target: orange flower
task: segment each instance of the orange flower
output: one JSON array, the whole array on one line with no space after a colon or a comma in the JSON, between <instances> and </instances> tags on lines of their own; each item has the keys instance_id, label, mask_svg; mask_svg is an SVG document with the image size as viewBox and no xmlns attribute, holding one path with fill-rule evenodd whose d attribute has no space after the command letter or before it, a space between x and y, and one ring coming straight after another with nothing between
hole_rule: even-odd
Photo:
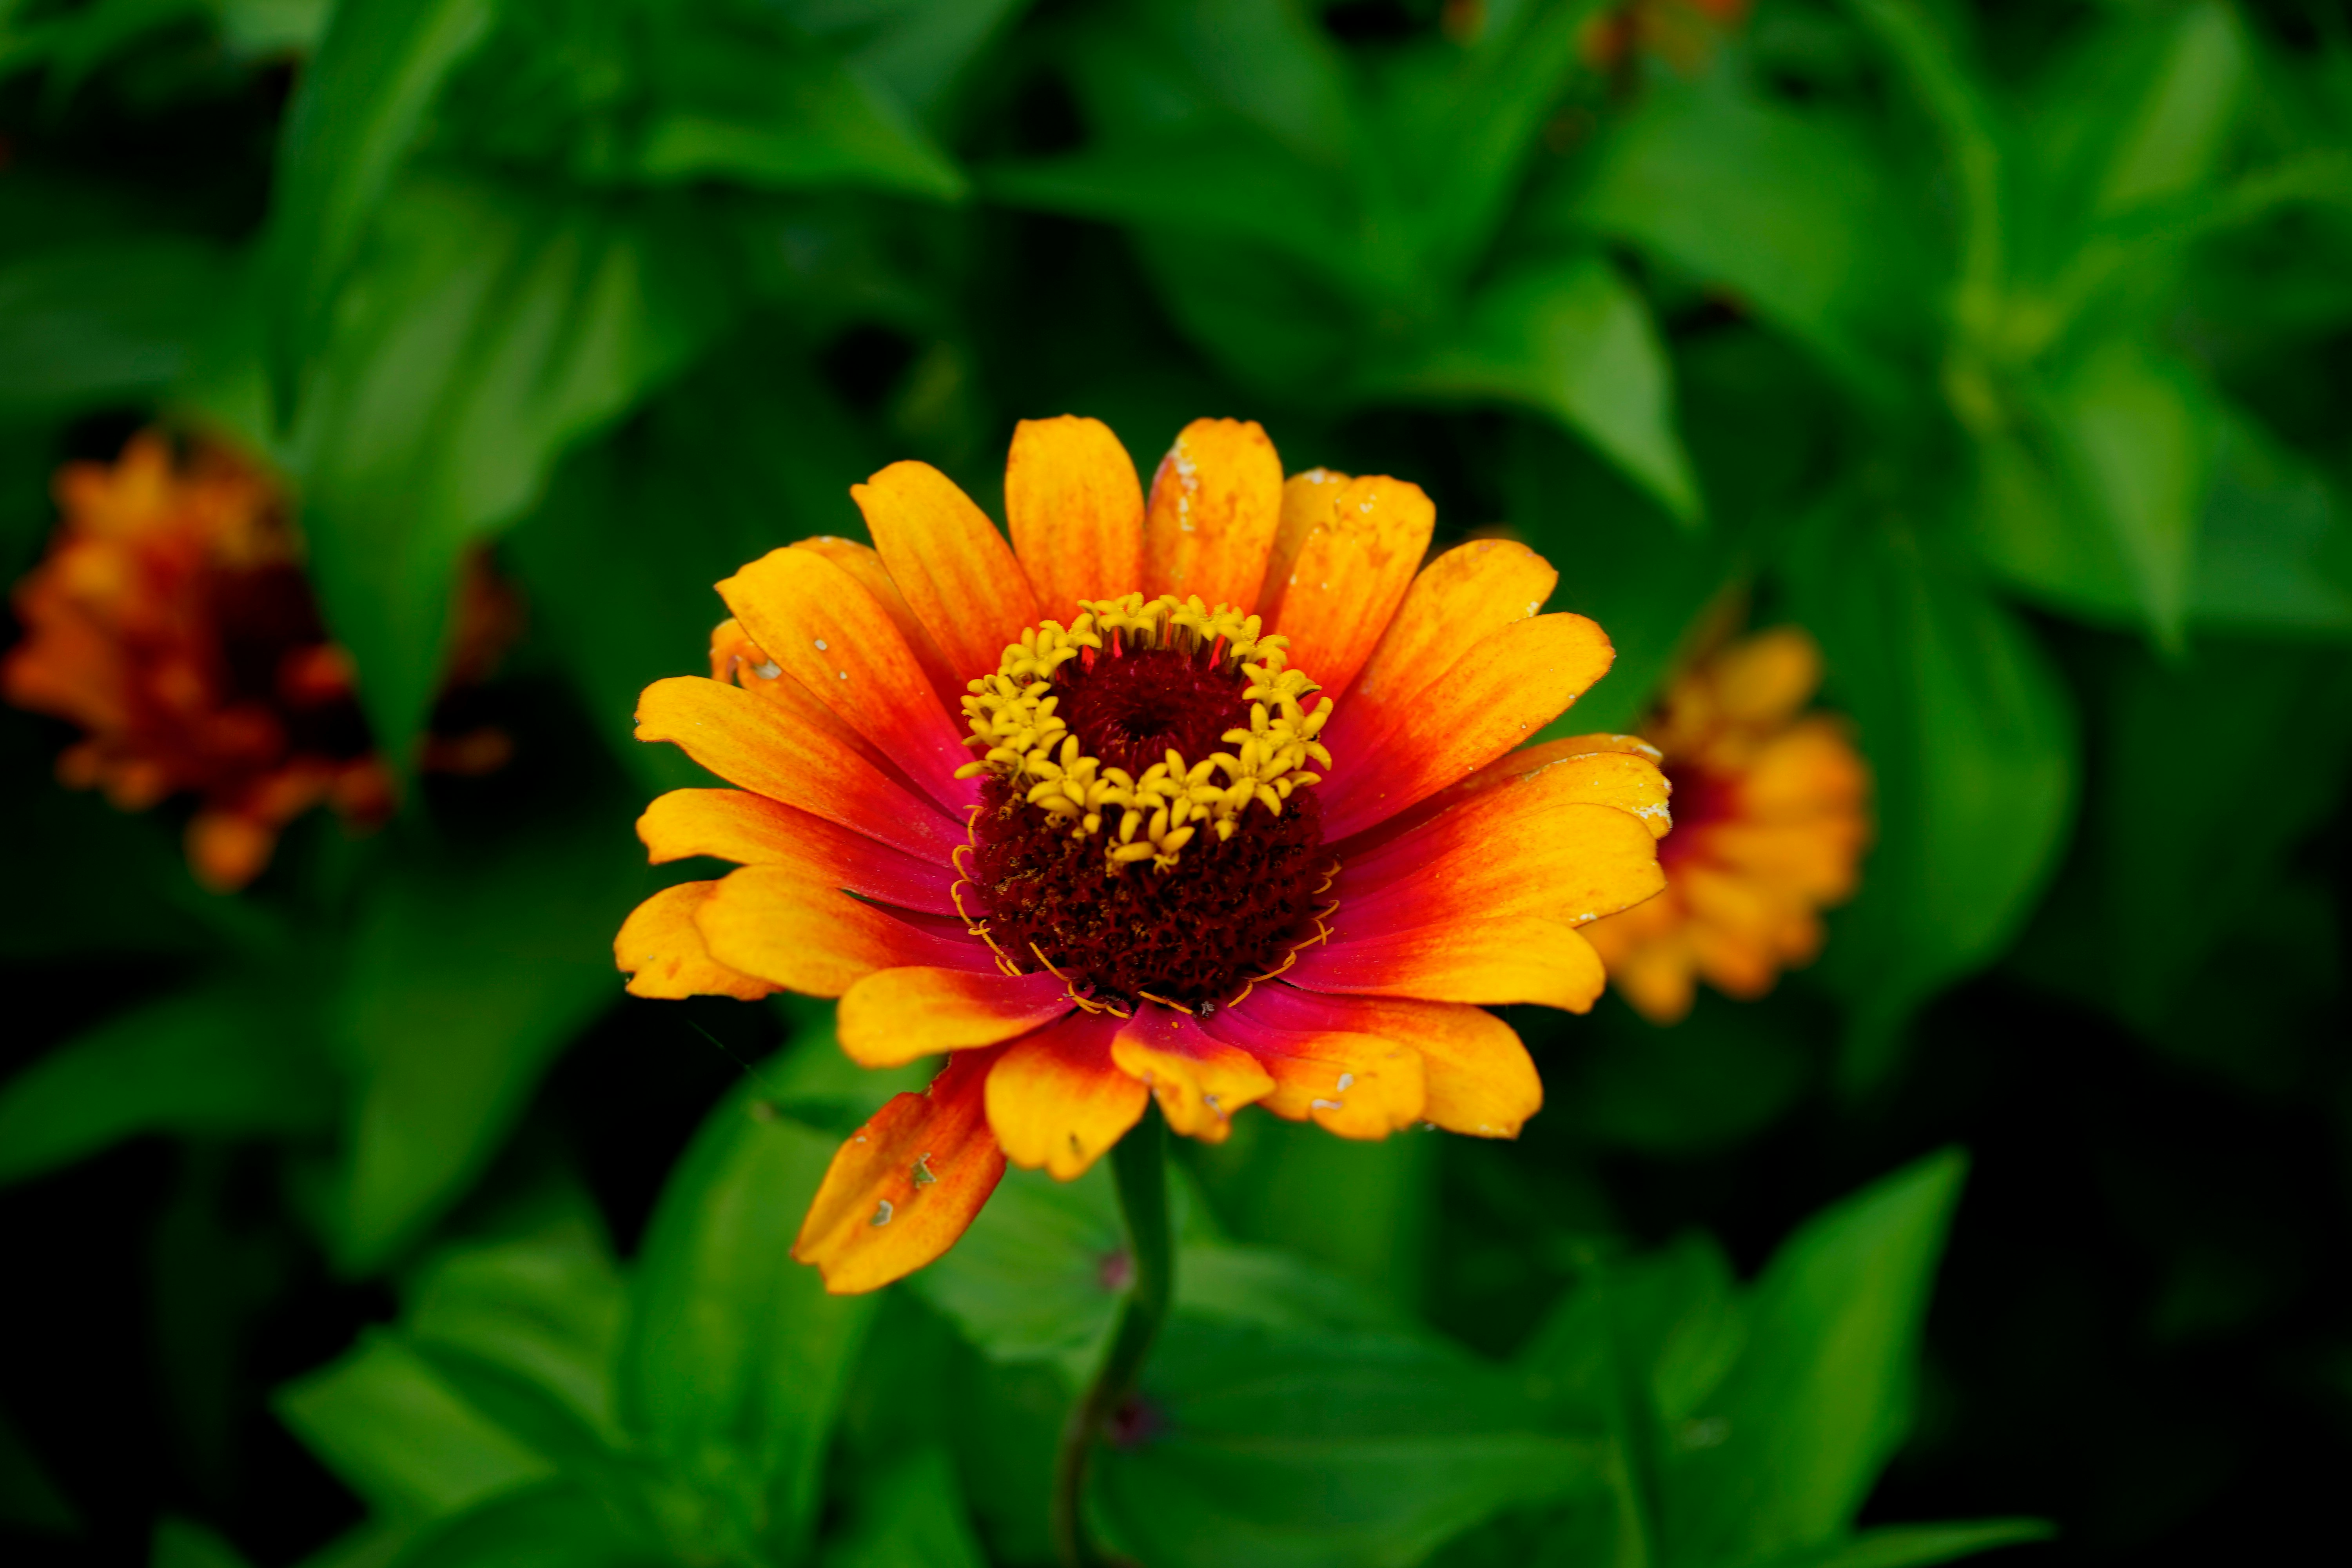
<instances>
[{"instance_id":1,"label":"orange flower","mask_svg":"<svg viewBox=\"0 0 2352 1568\"><path fill-rule=\"evenodd\" d=\"M1256 424L1200 420L1181 434L1145 498L1129 458L1105 425L1068 416L1019 426L1006 477L1011 542L942 474L902 461L853 489L877 546L818 538L775 551L717 586L734 616L713 634L712 677L660 680L640 700L638 737L675 742L737 789L682 789L656 799L638 825L655 862L704 855L741 863L721 880L684 882L647 900L620 931L615 958L640 996L836 994L845 1051L876 1068L951 1052L927 1094L897 1096L837 1154L793 1248L837 1293L873 1289L932 1260L962 1233L1011 1161L1074 1179L1158 1103L1174 1130L1215 1142L1247 1104L1370 1140L1420 1121L1481 1136L1512 1136L1541 1102L1536 1070L1514 1032L1478 1004L1534 1003L1585 1011L1605 979L1578 926L1654 892L1665 784L1634 743L1612 736L1511 752L1604 673L1613 655L1599 627L1577 615L1538 615L1557 574L1522 544L1475 541L1420 567L1435 514L1413 484L1314 470L1289 479Z\"/></svg>"},{"instance_id":2,"label":"orange flower","mask_svg":"<svg viewBox=\"0 0 2352 1568\"><path fill-rule=\"evenodd\" d=\"M1751 999L1769 992L1781 968L1809 963L1822 945L1820 910L1852 896L1860 856L1869 838L1867 769L1832 715L1798 712L1820 684L1822 658L1811 637L1792 626L1751 636L1705 658L1673 683L1651 732L1673 785L1676 831L1660 848L1667 889L1654 900L1595 924L1588 934L1622 995L1655 1023L1672 1023L1688 1013L1698 977L1734 997Z\"/></svg>"},{"instance_id":3,"label":"orange flower","mask_svg":"<svg viewBox=\"0 0 2352 1568\"><path fill-rule=\"evenodd\" d=\"M17 585L13 603L26 635L0 666L0 688L12 703L75 722L86 735L60 757L59 776L73 787L100 787L119 808L137 811L184 790L202 796L187 833L190 861L199 879L222 891L244 885L267 865L284 824L322 801L358 825L380 821L393 806L391 776L372 750L346 653L327 638L278 491L268 477L223 447L199 440L179 454L166 437L153 430L134 436L115 465L78 461L59 469L53 489L63 516L47 557ZM512 625L512 602L487 574L467 595L460 658L484 669ZM477 768L503 760L502 739L491 731L457 740L456 760Z\"/></svg>"},{"instance_id":4,"label":"orange flower","mask_svg":"<svg viewBox=\"0 0 2352 1568\"><path fill-rule=\"evenodd\" d=\"M1663 59L1688 74L1701 70L1722 38L1740 27L1749 7L1749 0L1626 0L1623 4L1592 14L1582 26L1578 39L1580 56L1587 66L1601 71L1618 69L1637 51Z\"/></svg>"}]
</instances>

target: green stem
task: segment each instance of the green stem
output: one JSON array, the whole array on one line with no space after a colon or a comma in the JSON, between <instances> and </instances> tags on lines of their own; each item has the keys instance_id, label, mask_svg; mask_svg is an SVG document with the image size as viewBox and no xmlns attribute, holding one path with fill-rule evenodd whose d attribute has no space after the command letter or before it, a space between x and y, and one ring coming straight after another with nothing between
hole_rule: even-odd
<instances>
[{"instance_id":1,"label":"green stem","mask_svg":"<svg viewBox=\"0 0 2352 1568\"><path fill-rule=\"evenodd\" d=\"M1094 1561L1084 1536L1080 1512L1087 1465L1093 1445L1131 1391L1147 1355L1167 1315L1172 1293L1174 1262L1169 1222L1164 1123L1155 1106L1147 1106L1143 1119L1111 1151L1113 1173L1127 1230L1132 1279L1099 1368L1070 1413L1057 1454L1049 1526L1061 1568L1087 1568Z\"/></svg>"}]
</instances>

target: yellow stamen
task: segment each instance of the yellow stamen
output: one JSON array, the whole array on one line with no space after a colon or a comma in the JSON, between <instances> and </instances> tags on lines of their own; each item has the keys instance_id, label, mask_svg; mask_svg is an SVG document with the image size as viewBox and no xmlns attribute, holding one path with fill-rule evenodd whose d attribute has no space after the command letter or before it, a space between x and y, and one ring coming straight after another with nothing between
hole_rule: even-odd
<instances>
[{"instance_id":1,"label":"yellow stamen","mask_svg":"<svg viewBox=\"0 0 2352 1568\"><path fill-rule=\"evenodd\" d=\"M1161 871L1172 867L1205 822L1221 842L1230 838L1246 807L1256 803L1276 816L1295 789L1319 783L1332 758L1318 738L1331 714L1332 701L1324 697L1310 712L1304 703L1320 689L1305 674L1287 668L1287 639L1261 634L1261 618L1168 594L1150 600L1136 592L1115 599L1085 602L1071 626L1045 620L1005 649L998 671L970 682L962 706L979 759L958 769L960 778L992 773L1026 785L1023 798L1081 837L1097 836L1116 812L1115 841L1105 849L1112 868L1150 860ZM1138 777L1087 755L1059 715L1052 679L1063 665L1106 646L1108 638L1132 648L1172 647L1232 662L1249 679L1250 726L1225 731L1220 740L1237 748L1190 763L1173 748Z\"/></svg>"}]
</instances>

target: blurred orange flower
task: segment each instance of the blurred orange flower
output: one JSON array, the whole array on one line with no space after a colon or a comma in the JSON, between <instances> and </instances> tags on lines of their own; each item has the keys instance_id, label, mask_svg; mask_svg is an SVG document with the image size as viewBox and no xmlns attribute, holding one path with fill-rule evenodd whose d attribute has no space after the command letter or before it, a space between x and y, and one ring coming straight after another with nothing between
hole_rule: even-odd
<instances>
[{"instance_id":1,"label":"blurred orange flower","mask_svg":"<svg viewBox=\"0 0 2352 1568\"><path fill-rule=\"evenodd\" d=\"M1838 718L1801 710L1820 684L1822 658L1812 639L1800 628L1781 627L1749 637L1703 658L1672 684L1650 733L1673 786L1676 830L1660 847L1667 888L1656 900L1593 925L1588 934L1622 995L1654 1023L1674 1023L1688 1012L1698 978L1732 996L1748 1000L1768 993L1782 968L1810 963L1822 944L1821 910L1851 897L1869 836L1869 773Z\"/></svg>"},{"instance_id":2,"label":"blurred orange flower","mask_svg":"<svg viewBox=\"0 0 2352 1568\"><path fill-rule=\"evenodd\" d=\"M71 786L100 788L120 809L141 810L181 791L201 797L186 839L192 868L204 883L222 891L244 886L266 867L283 826L322 801L359 826L379 822L393 808L392 776L374 753L355 694L351 659L324 630L278 485L223 444L194 437L183 448L152 429L133 437L116 463L74 462L59 469L53 485L62 519L46 559L16 587L14 607L26 635L0 664L0 689L15 705L66 719L86 733L59 758L59 777ZM478 678L510 636L517 614L511 595L478 565L462 595L457 666ZM504 737L485 731L429 745L427 761L475 771L504 761Z\"/></svg>"},{"instance_id":3,"label":"blurred orange flower","mask_svg":"<svg viewBox=\"0 0 2352 1568\"><path fill-rule=\"evenodd\" d=\"M1719 41L1744 23L1751 0L1629 0L1624 4L1594 14L1585 22L1578 39L1580 56L1589 67L1601 70L1616 69L1638 51L1662 59L1687 73L1701 68Z\"/></svg>"},{"instance_id":4,"label":"blurred orange flower","mask_svg":"<svg viewBox=\"0 0 2352 1568\"><path fill-rule=\"evenodd\" d=\"M1479 1004L1591 1007L1605 975L1577 927L1655 892L1665 784L1653 763L1612 737L1512 752L1607 670L1612 649L1583 616L1538 614L1558 574L1524 544L1477 540L1422 566L1435 509L1412 483L1313 470L1288 479L1256 424L1199 420L1181 434L1145 496L1130 459L1105 425L1066 416L1019 426L1005 480L1012 543L949 479L922 463L897 463L854 489L876 546L817 538L773 552L718 585L734 616L713 635L713 678L672 678L646 689L638 737L673 742L738 788L678 790L656 800L638 826L655 862L712 855L741 868L650 898L618 933L615 958L640 996L837 994L844 1050L875 1068L952 1053L927 1094L896 1097L838 1152L794 1247L837 1293L872 1289L931 1261L960 1237L1012 1161L1075 1179L1158 1102L1171 1128L1213 1142L1247 1104L1366 1140L1422 1121L1479 1136L1514 1136L1542 1094L1517 1035Z\"/></svg>"}]
</instances>

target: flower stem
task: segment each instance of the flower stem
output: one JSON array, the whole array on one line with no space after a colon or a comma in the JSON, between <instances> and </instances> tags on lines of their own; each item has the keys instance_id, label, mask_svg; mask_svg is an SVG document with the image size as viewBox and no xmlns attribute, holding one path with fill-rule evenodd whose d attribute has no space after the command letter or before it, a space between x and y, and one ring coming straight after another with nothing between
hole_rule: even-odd
<instances>
[{"instance_id":1,"label":"flower stem","mask_svg":"<svg viewBox=\"0 0 2352 1568\"><path fill-rule=\"evenodd\" d=\"M1173 1256L1169 1222L1164 1123L1155 1105L1148 1105L1143 1119L1111 1151L1113 1172L1128 1237L1132 1279L1100 1365L1070 1413L1057 1454L1049 1526L1061 1568L1087 1568L1095 1562L1085 1538L1080 1510L1092 1445L1126 1400L1168 1312L1173 1287Z\"/></svg>"}]
</instances>

